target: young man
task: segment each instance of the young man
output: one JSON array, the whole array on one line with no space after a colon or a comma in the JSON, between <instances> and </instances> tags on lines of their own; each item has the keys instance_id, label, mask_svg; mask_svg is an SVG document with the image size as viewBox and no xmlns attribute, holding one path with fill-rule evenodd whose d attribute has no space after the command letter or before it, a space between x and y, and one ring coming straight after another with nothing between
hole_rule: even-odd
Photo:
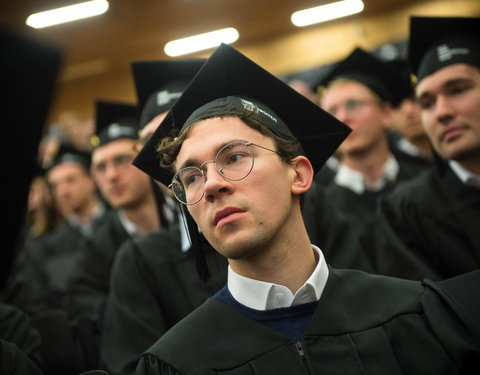
<instances>
[{"instance_id":1,"label":"young man","mask_svg":"<svg viewBox=\"0 0 480 375\"><path fill-rule=\"evenodd\" d=\"M92 173L103 197L112 209L107 220L97 229L96 236L85 242L82 255L73 274L70 287L72 315L77 318L86 317L101 321L105 303L109 288L110 270L116 253L122 243L129 238L155 232L168 225L168 215L163 204L162 194L150 177L130 164L137 154L135 147L138 135L138 114L136 106L120 103L97 101L96 114L97 132L92 153Z\"/></svg>"},{"instance_id":2,"label":"young man","mask_svg":"<svg viewBox=\"0 0 480 375\"><path fill-rule=\"evenodd\" d=\"M398 83L392 88L396 98L392 104L392 120L390 136L390 143L393 154L400 153L405 156L411 158L413 162L419 163L427 169L433 162L432 147L428 137L423 127L421 115L421 108L415 97L413 86L414 79L407 61L402 59L398 59L387 62L390 67L398 72Z\"/></svg>"},{"instance_id":3,"label":"young man","mask_svg":"<svg viewBox=\"0 0 480 375\"><path fill-rule=\"evenodd\" d=\"M480 49L478 44L480 39L480 18L447 18L413 17L411 21L410 48L409 59L418 79L416 95L422 110L423 124L436 153L444 161L440 161L438 167L400 187L385 198L380 205L378 225L378 255L379 272L407 278L417 279L428 277L435 280L447 278L480 268L480 243L478 232L480 224Z\"/></svg>"},{"instance_id":4,"label":"young man","mask_svg":"<svg viewBox=\"0 0 480 375\"><path fill-rule=\"evenodd\" d=\"M27 258L39 272L45 282L42 292L44 296L45 307L66 309L67 305L66 296L70 274L79 258L85 238L94 237L96 229L106 220L106 207L99 198L96 185L90 173L90 154L77 151L63 145L46 172L46 179L49 185L56 203L66 220L62 225L41 237L28 242L25 249Z\"/></svg>"},{"instance_id":5,"label":"young man","mask_svg":"<svg viewBox=\"0 0 480 375\"><path fill-rule=\"evenodd\" d=\"M395 101L394 87L398 81L398 74L383 62L360 48L356 48L348 57L338 63L320 82L325 88L321 101L321 107L352 128L352 132L339 147L338 152L342 157L332 182L325 189L326 199L333 202L346 217L363 233L362 240L365 249L370 252L374 245L374 222L376 206L379 197L399 182L411 178L424 169L404 154L398 153L394 155L389 145L388 135L392 121L392 105Z\"/></svg>"},{"instance_id":6,"label":"young man","mask_svg":"<svg viewBox=\"0 0 480 375\"><path fill-rule=\"evenodd\" d=\"M172 190L192 220L190 234L194 242L199 229L212 246L229 261L228 281L225 287L169 331L143 355L136 374L194 374L205 373L241 374L372 373L440 374L478 364L480 344L477 331L447 297L431 283L420 283L371 275L358 271L329 268L320 249L310 243L301 213L301 199L311 186L314 170L318 170L348 133L348 128L279 80L230 47L222 45L213 53L139 155L134 163L160 181L171 184ZM209 275L205 268L199 267L201 276Z\"/></svg>"}]
</instances>

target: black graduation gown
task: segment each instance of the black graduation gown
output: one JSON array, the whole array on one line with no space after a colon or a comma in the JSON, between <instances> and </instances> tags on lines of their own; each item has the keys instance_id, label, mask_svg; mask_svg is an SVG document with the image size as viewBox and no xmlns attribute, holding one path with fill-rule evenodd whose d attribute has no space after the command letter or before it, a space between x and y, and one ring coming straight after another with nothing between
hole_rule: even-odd
<instances>
[{"instance_id":1,"label":"black graduation gown","mask_svg":"<svg viewBox=\"0 0 480 375\"><path fill-rule=\"evenodd\" d=\"M2 339L0 339L0 374L11 375L43 375L43 373L33 361L13 343Z\"/></svg>"},{"instance_id":2,"label":"black graduation gown","mask_svg":"<svg viewBox=\"0 0 480 375\"><path fill-rule=\"evenodd\" d=\"M159 374L220 374L224 375L269 374L382 374L464 374L477 373L480 369L480 333L461 309L441 290L430 282L423 283L368 274L359 271L330 269L330 275L319 303L300 341L295 343L289 338L247 317L216 299L210 299L167 333L142 356L136 371L136 375Z\"/></svg>"},{"instance_id":3,"label":"black graduation gown","mask_svg":"<svg viewBox=\"0 0 480 375\"><path fill-rule=\"evenodd\" d=\"M211 248L205 248L204 252L211 274L210 282L202 282L198 277L194 259L191 252L181 252L180 247L180 234L177 225L154 234L127 241L118 252L111 273L111 284L102 332L101 349L101 364L111 375L133 374L141 354L157 341L165 332L225 285L227 272L227 260Z\"/></svg>"},{"instance_id":4,"label":"black graduation gown","mask_svg":"<svg viewBox=\"0 0 480 375\"><path fill-rule=\"evenodd\" d=\"M44 363L42 352L42 340L39 333L32 324L28 315L21 310L8 304L0 303L0 339L5 341L5 346L1 349L6 351L5 355L13 355L18 356L22 363L27 361L23 361L22 355L11 351L11 347L7 343L13 344L40 369L43 367ZM4 373L0 372L3 375Z\"/></svg>"},{"instance_id":5,"label":"black graduation gown","mask_svg":"<svg viewBox=\"0 0 480 375\"><path fill-rule=\"evenodd\" d=\"M394 189L397 184L411 179L415 177L420 173L424 171L424 166L414 162L408 157L399 157L395 155L396 160L399 164L399 171L395 181L391 182L379 191L366 191L361 194L357 194L348 188L338 185L333 181L325 187L324 199L333 203L337 208L359 235L359 240L364 252L370 260L370 263L373 267L375 261L374 257L375 241L375 215L379 199L386 193ZM339 266L333 263L329 263L340 268L345 268L344 264ZM361 269L369 272L375 270L375 268L369 270Z\"/></svg>"},{"instance_id":6,"label":"black graduation gown","mask_svg":"<svg viewBox=\"0 0 480 375\"><path fill-rule=\"evenodd\" d=\"M77 319L88 318L99 322L103 317L105 303L109 289L110 272L114 259L116 253L124 241L130 238L120 221L117 211L112 209L107 212L105 219L96 230L95 235L85 240L80 250L79 258L74 267L69 283L68 298L69 296L69 308L68 312L72 319Z\"/></svg>"},{"instance_id":7,"label":"black graduation gown","mask_svg":"<svg viewBox=\"0 0 480 375\"><path fill-rule=\"evenodd\" d=\"M409 168L413 173L420 173L434 166L434 162L433 158L429 159L425 157L420 155L416 156L407 153L398 146L402 138L402 136L395 132L390 131L388 137L388 141L390 149L395 158L399 161L400 164L405 165L405 168Z\"/></svg>"},{"instance_id":8,"label":"black graduation gown","mask_svg":"<svg viewBox=\"0 0 480 375\"><path fill-rule=\"evenodd\" d=\"M419 279L426 277L436 280L448 278L480 268L480 189L466 186L460 181L450 168L443 169L433 168L420 175L415 179L400 185L381 200L377 214L377 229L376 268L379 273L411 279Z\"/></svg>"},{"instance_id":9,"label":"black graduation gown","mask_svg":"<svg viewBox=\"0 0 480 375\"><path fill-rule=\"evenodd\" d=\"M337 268L349 268L362 270L368 272L373 271L373 267L370 257L362 246L360 239L360 233L356 225L348 221L332 200L327 196L325 186L315 181L309 191L304 198L302 214L306 228L310 238L311 243L318 245L327 259L329 264Z\"/></svg>"}]
</instances>

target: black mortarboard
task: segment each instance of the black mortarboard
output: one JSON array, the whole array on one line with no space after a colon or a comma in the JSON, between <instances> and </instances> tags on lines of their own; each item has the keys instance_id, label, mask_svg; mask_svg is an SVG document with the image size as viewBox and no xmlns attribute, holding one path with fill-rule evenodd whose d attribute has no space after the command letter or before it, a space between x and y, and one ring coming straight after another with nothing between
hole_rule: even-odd
<instances>
[{"instance_id":1,"label":"black mortarboard","mask_svg":"<svg viewBox=\"0 0 480 375\"><path fill-rule=\"evenodd\" d=\"M351 131L348 127L326 112L299 93L230 46L221 44L201 68L188 87L136 158L134 164L157 180L166 185L171 184L172 172L160 169L156 148L159 141L166 136L173 137L177 136L189 117L197 110L196 118L205 118L206 112L211 111L215 106L224 108L223 112L217 108L214 112L226 115L235 113L239 106L243 109L249 109L257 113L260 121L266 125L275 133L285 138L296 138L301 144L315 171L319 169Z\"/></svg>"},{"instance_id":2,"label":"black mortarboard","mask_svg":"<svg viewBox=\"0 0 480 375\"><path fill-rule=\"evenodd\" d=\"M57 78L62 58L62 50L56 46L41 42L16 32L0 26L0 50L2 54L0 61L0 88L2 100L2 120L4 124L2 134L4 141L1 149L2 173L9 180L4 185L1 238L2 238L2 250L0 256L0 287L4 287L15 257L15 250L21 239L20 233L24 226L28 197L31 181L39 170L38 159L38 151L48 113L55 90Z\"/></svg>"},{"instance_id":3,"label":"black mortarboard","mask_svg":"<svg viewBox=\"0 0 480 375\"><path fill-rule=\"evenodd\" d=\"M49 170L56 166L60 164L67 163L75 163L80 165L89 171L91 159L91 154L88 152L81 151L67 145L61 144L59 149L52 161L50 165L46 166Z\"/></svg>"},{"instance_id":4,"label":"black mortarboard","mask_svg":"<svg viewBox=\"0 0 480 375\"><path fill-rule=\"evenodd\" d=\"M395 85L389 89L392 94L392 104L397 107L405 98L412 97L414 93L414 86L415 80L408 63L405 59L398 58L393 60L386 61L385 64L393 71L395 75L391 76L396 80L391 80L387 83Z\"/></svg>"},{"instance_id":5,"label":"black mortarboard","mask_svg":"<svg viewBox=\"0 0 480 375\"><path fill-rule=\"evenodd\" d=\"M410 34L408 58L413 72L417 75L417 79L420 80L440 69L449 65L459 63L463 63L475 66L480 68L480 18L456 17L411 17L410 22Z\"/></svg>"},{"instance_id":6,"label":"black mortarboard","mask_svg":"<svg viewBox=\"0 0 480 375\"><path fill-rule=\"evenodd\" d=\"M135 61L131 64L138 101L138 105L141 112L140 119L140 128L142 128L156 116L170 109L176 102L190 81L198 71L205 61L204 59L192 59L188 60L171 60L149 61Z\"/></svg>"},{"instance_id":7,"label":"black mortarboard","mask_svg":"<svg viewBox=\"0 0 480 375\"><path fill-rule=\"evenodd\" d=\"M123 103L107 101L96 101L96 133L92 138L92 146L97 147L105 144L111 141L123 138L134 139L134 140L138 139L138 114L137 107L134 105Z\"/></svg>"},{"instance_id":8,"label":"black mortarboard","mask_svg":"<svg viewBox=\"0 0 480 375\"><path fill-rule=\"evenodd\" d=\"M334 80L342 78L351 80L362 83L368 87L374 92L383 100L393 102L395 98L391 88L395 86L395 74L384 62L377 58L372 54L357 47L344 59L333 65L331 70L319 81L319 86L326 86Z\"/></svg>"}]
</instances>

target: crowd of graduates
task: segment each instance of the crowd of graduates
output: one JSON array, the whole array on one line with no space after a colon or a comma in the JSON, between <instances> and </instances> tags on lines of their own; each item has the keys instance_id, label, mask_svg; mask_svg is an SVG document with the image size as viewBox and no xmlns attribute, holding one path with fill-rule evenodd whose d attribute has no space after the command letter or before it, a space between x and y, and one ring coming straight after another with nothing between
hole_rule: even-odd
<instances>
[{"instance_id":1,"label":"crowd of graduates","mask_svg":"<svg viewBox=\"0 0 480 375\"><path fill-rule=\"evenodd\" d=\"M188 219L167 185L159 182L132 163L205 62L201 59L171 61L134 61L131 65L138 102L122 103L101 99L95 103L95 119L85 120L68 113L48 129L40 143L37 174L31 182L28 206L11 273L1 292L2 339L16 344L36 366L38 373L73 375L100 368L112 375L134 374L142 354L177 323L226 285L229 262L202 237L199 244L203 257L192 250ZM412 19L408 55L393 61L383 61L362 48L356 48L315 82L290 81L290 88L353 130L334 152L315 175L312 186L302 199L302 215L311 243L321 249L328 265L336 269L353 269L375 274L417 281L441 282L463 275L471 275L472 291L480 284L475 272L480 266L480 75L479 19L438 19L425 24L423 19ZM437 89L428 79L440 69L427 55L431 46L442 33L452 37L450 51L460 66L462 78L439 89L437 97L432 98ZM471 49L473 58L462 60L453 50L460 48ZM480 350L477 346L477 372Z\"/></svg>"}]
</instances>

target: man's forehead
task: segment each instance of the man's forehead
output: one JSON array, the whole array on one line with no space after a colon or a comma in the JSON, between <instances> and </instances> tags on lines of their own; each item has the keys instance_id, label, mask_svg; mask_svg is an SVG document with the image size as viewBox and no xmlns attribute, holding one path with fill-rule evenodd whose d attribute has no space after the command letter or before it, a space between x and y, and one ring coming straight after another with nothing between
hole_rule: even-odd
<instances>
[{"instance_id":1,"label":"man's forehead","mask_svg":"<svg viewBox=\"0 0 480 375\"><path fill-rule=\"evenodd\" d=\"M196 160L197 156L210 154L215 155L224 145L233 141L239 140L257 142L264 137L260 132L247 125L239 117L216 117L200 121L194 125L189 131L176 157L176 163L183 163L185 160L192 159Z\"/></svg>"},{"instance_id":2,"label":"man's forehead","mask_svg":"<svg viewBox=\"0 0 480 375\"><path fill-rule=\"evenodd\" d=\"M56 178L68 174L68 175L77 174L81 174L86 173L85 167L77 163L68 161L70 162L64 162L57 165L56 165L49 170L48 175L48 179Z\"/></svg>"},{"instance_id":3,"label":"man's forehead","mask_svg":"<svg viewBox=\"0 0 480 375\"><path fill-rule=\"evenodd\" d=\"M118 155L130 154L134 155L134 145L136 144L136 140L124 138L126 139L120 139L112 141L97 148L93 150L92 155L92 162L97 162L101 159L114 157Z\"/></svg>"},{"instance_id":4,"label":"man's forehead","mask_svg":"<svg viewBox=\"0 0 480 375\"><path fill-rule=\"evenodd\" d=\"M346 98L347 99L353 98L357 99L361 96L362 97L375 97L375 94L364 84L360 82L352 80L340 80L333 83L325 92L323 98L325 102L330 100L339 98L340 99Z\"/></svg>"},{"instance_id":5,"label":"man's forehead","mask_svg":"<svg viewBox=\"0 0 480 375\"><path fill-rule=\"evenodd\" d=\"M466 79L470 79L477 74L480 78L480 71L475 67L465 64L453 64L440 69L430 75L427 76L420 81L418 83L415 90L417 98L431 91L439 90L447 85L459 80Z\"/></svg>"}]
</instances>

